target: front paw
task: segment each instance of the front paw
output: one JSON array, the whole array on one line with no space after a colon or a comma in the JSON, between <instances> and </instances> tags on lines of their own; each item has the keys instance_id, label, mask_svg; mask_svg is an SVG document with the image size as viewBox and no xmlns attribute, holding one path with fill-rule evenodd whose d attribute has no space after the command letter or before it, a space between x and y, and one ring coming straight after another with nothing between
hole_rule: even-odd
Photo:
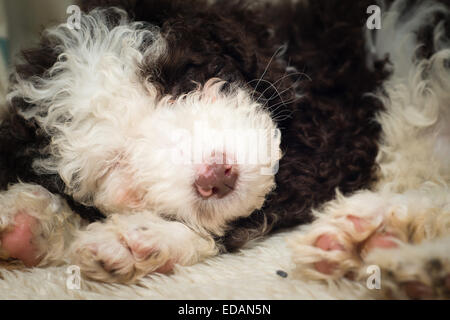
<instances>
[{"instance_id":1,"label":"front paw","mask_svg":"<svg viewBox=\"0 0 450 320\"><path fill-rule=\"evenodd\" d=\"M390 226L387 219L382 214L364 215L342 214L319 219L306 228L310 230L292 236L288 241L293 254L293 260L296 264L295 274L315 279L338 279L345 276L352 278L364 264L365 258L370 252L376 249L382 249L389 250L397 247L398 243L404 241L404 235Z\"/></svg>"},{"instance_id":2,"label":"front paw","mask_svg":"<svg viewBox=\"0 0 450 320\"><path fill-rule=\"evenodd\" d=\"M81 233L77 240L73 245L71 251L72 262L80 267L83 274L87 277L96 280L106 282L113 282L130 283L134 282L141 277L153 272L167 273L172 270L174 261L171 257L168 249L163 246L147 227L134 227L130 229L121 230L118 226L99 223L94 223L89 226L87 230Z\"/></svg>"}]
</instances>

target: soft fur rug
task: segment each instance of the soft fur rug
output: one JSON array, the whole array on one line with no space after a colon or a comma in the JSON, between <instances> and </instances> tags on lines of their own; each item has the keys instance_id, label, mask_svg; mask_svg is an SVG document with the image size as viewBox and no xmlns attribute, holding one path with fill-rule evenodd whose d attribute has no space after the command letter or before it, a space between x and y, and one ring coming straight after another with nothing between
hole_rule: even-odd
<instances>
[{"instance_id":1,"label":"soft fur rug","mask_svg":"<svg viewBox=\"0 0 450 320\"><path fill-rule=\"evenodd\" d=\"M0 269L0 299L364 299L370 298L370 292L363 285L346 280L336 283L328 284L304 280L292 279L290 272L293 267L285 240L290 232L286 232L273 235L263 241L249 244L246 248L235 254L227 254L212 258L191 267L176 267L173 275L152 275L143 279L136 285L114 285L95 282L82 279L80 290L71 290L67 288L66 283L68 277L66 273L67 267L47 268L48 269L10 270ZM289 273L286 278L280 277L277 273L278 269Z\"/></svg>"}]
</instances>

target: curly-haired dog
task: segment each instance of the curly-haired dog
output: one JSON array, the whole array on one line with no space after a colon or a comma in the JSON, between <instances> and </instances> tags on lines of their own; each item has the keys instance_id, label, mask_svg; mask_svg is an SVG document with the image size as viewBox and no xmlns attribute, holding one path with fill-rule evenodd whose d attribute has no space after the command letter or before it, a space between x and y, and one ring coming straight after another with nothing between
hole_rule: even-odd
<instances>
[{"instance_id":1,"label":"curly-haired dog","mask_svg":"<svg viewBox=\"0 0 450 320\"><path fill-rule=\"evenodd\" d=\"M381 272L381 291L385 297L402 298L450 298L450 112L450 41L448 37L450 26L450 10L446 5L428 1L407 6L408 2L398 1L391 6L382 21L382 29L376 32L369 46L380 56L388 55L393 67L393 73L376 95L385 107L385 111L378 113L377 120L383 129L377 161L379 171L376 184L369 190L362 190L350 196L341 195L315 212L318 220L290 239L298 274L316 279L332 280L347 276L361 280L368 279L369 266L376 265Z\"/></svg>"},{"instance_id":2,"label":"curly-haired dog","mask_svg":"<svg viewBox=\"0 0 450 320\"><path fill-rule=\"evenodd\" d=\"M278 228L312 221L311 209L333 199L337 188L345 195L369 186L377 176L376 158L381 127L374 119L383 108L383 102L367 93L375 92L388 75L385 56L374 57L367 49L364 33L369 1L279 1L275 3L235 1L94 0L81 2L82 10L79 26L63 24L45 31L37 47L23 52L21 62L16 65L11 81L6 112L0 126L0 219L1 259L20 260L27 266L44 266L69 262L80 266L85 275L98 280L129 282L151 272L169 272L174 264L189 265L220 252L235 250L249 241ZM259 161L240 161L241 149L265 151ZM223 143L228 137L235 143Z\"/></svg>"}]
</instances>

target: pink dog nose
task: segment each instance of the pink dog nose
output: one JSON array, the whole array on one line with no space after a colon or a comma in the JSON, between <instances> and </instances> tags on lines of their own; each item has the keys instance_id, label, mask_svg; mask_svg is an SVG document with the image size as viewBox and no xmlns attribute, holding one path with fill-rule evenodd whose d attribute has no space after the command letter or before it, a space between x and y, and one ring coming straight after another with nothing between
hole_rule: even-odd
<instances>
[{"instance_id":1,"label":"pink dog nose","mask_svg":"<svg viewBox=\"0 0 450 320\"><path fill-rule=\"evenodd\" d=\"M209 198L215 194L218 198L222 198L229 194L235 187L238 176L237 169L229 164L219 164L215 163L202 164L198 167L196 179L194 184L199 194L204 198Z\"/></svg>"}]
</instances>

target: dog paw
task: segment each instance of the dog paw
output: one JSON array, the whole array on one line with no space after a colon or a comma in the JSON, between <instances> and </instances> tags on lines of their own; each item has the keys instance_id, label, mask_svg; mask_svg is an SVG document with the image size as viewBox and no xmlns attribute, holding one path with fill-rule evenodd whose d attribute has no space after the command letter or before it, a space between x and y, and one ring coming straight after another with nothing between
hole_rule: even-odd
<instances>
[{"instance_id":1,"label":"dog paw","mask_svg":"<svg viewBox=\"0 0 450 320\"><path fill-rule=\"evenodd\" d=\"M30 267L38 265L42 257L36 240L40 225L38 219L26 213L26 211L22 210L13 215L10 222L3 225L0 234L0 257L5 260L14 259L21 260L25 266Z\"/></svg>"},{"instance_id":2,"label":"dog paw","mask_svg":"<svg viewBox=\"0 0 450 320\"><path fill-rule=\"evenodd\" d=\"M302 232L288 240L293 253L293 259L297 266L296 271L311 278L320 279L335 279L345 276L353 278L363 264L366 256L375 249L379 248L387 250L395 248L403 241L408 241L402 229L397 227L396 220L401 219L394 208L377 196L372 194L367 195L361 194L353 198L351 202L344 205L334 204L331 208L327 208L322 215Z\"/></svg>"},{"instance_id":3,"label":"dog paw","mask_svg":"<svg viewBox=\"0 0 450 320\"><path fill-rule=\"evenodd\" d=\"M380 268L381 274L381 293L385 298L404 299L450 299L450 253L448 253L448 247L450 244L450 238L417 244L406 244L402 245L396 249L388 251L380 250L375 250L366 257L366 264L376 265Z\"/></svg>"},{"instance_id":4,"label":"dog paw","mask_svg":"<svg viewBox=\"0 0 450 320\"><path fill-rule=\"evenodd\" d=\"M73 229L79 228L80 218L72 213L65 202L59 197L51 193L42 187L29 184L18 184L12 186L7 190L0 193L0 259L11 262L15 260L20 261L27 267L54 265L64 263L66 244L69 240Z\"/></svg>"},{"instance_id":5,"label":"dog paw","mask_svg":"<svg viewBox=\"0 0 450 320\"><path fill-rule=\"evenodd\" d=\"M377 222L375 218L359 218L352 215L349 215L338 218L330 223L340 225L340 229L332 226L326 231L312 238L307 245L309 256L307 257L300 252L304 249L305 244L301 244L302 241L296 241L296 245L295 251L299 252L297 257L300 261L294 261L299 265L306 259L314 270L314 274L316 278L338 278L344 276L350 277L363 265L364 259L371 251L378 248L387 249L397 248L400 235L396 235L394 230L391 231L383 222Z\"/></svg>"},{"instance_id":6,"label":"dog paw","mask_svg":"<svg viewBox=\"0 0 450 320\"><path fill-rule=\"evenodd\" d=\"M173 267L174 260L170 257L168 249L163 247L151 230L146 227L137 227L127 230L120 230L108 224L94 223L89 226L87 230L83 232L74 244L71 250L72 262L80 267L84 275L92 279L105 282L115 282L130 283L145 275L153 272L162 273L167 273L171 271Z\"/></svg>"}]
</instances>

